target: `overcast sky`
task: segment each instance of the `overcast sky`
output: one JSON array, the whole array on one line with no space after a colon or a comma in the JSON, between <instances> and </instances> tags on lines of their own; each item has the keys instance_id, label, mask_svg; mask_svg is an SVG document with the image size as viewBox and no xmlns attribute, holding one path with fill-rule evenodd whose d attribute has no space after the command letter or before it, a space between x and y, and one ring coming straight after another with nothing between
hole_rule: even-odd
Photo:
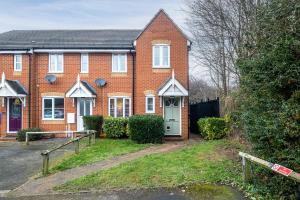
<instances>
[{"instance_id":1,"label":"overcast sky","mask_svg":"<svg viewBox=\"0 0 300 200\"><path fill-rule=\"evenodd\" d=\"M21 29L106 29L110 28L117 29L142 29L161 7L174 19L174 20L179 26L184 27L185 13L181 11L184 6L184 0L0 0L0 32Z\"/></svg>"}]
</instances>

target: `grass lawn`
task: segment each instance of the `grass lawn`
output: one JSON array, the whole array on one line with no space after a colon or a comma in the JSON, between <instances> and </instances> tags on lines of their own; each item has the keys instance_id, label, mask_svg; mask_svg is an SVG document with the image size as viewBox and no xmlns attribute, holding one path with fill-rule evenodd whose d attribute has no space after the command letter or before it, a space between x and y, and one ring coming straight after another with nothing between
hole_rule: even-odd
<instances>
[{"instance_id":1,"label":"grass lawn","mask_svg":"<svg viewBox=\"0 0 300 200\"><path fill-rule=\"evenodd\" d=\"M227 140L220 140L216 141L206 141L174 152L150 155L136 160L125 163L113 168L95 173L69 182L55 189L61 190L76 191L81 190L98 189L96 190L135 188L164 187L172 187L195 182L218 183L233 183L237 184L242 182L241 166L237 156L237 150L243 147L239 143Z\"/></svg>"},{"instance_id":2,"label":"grass lawn","mask_svg":"<svg viewBox=\"0 0 300 200\"><path fill-rule=\"evenodd\" d=\"M53 173L57 171L60 171L92 163L106 159L116 156L140 150L150 146L149 144L137 144L128 139L120 139L116 140L110 139L97 139L95 144L90 147L86 147L81 149L79 154L66 155L63 159L54 164L50 169L50 173Z\"/></svg>"}]
</instances>

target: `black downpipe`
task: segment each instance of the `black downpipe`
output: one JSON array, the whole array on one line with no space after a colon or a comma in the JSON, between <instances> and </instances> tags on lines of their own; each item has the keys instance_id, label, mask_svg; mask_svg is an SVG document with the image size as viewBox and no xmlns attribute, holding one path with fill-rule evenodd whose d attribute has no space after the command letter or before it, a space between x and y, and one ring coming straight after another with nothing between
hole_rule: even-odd
<instances>
[{"instance_id":1,"label":"black downpipe","mask_svg":"<svg viewBox=\"0 0 300 200\"><path fill-rule=\"evenodd\" d=\"M130 54L132 55L132 115L136 114L135 113L135 57L134 53L130 50Z\"/></svg>"},{"instance_id":2,"label":"black downpipe","mask_svg":"<svg viewBox=\"0 0 300 200\"><path fill-rule=\"evenodd\" d=\"M31 75L32 59L32 55L33 54L29 53L29 71L28 69L29 73L28 80L29 81L28 86L28 94L29 92L28 97L28 127L31 128Z\"/></svg>"}]
</instances>

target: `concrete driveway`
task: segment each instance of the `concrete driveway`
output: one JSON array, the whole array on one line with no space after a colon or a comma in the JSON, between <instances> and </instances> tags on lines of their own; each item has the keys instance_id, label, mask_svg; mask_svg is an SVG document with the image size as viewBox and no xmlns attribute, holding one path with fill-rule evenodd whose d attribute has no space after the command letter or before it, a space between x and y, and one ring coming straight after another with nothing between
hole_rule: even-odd
<instances>
[{"instance_id":1,"label":"concrete driveway","mask_svg":"<svg viewBox=\"0 0 300 200\"><path fill-rule=\"evenodd\" d=\"M25 143L17 142L0 142L0 191L7 190L11 190L19 186L27 181L29 177L30 177L37 173L41 170L42 162L41 151L48 149L60 144L64 143L67 139L57 138L55 139L51 139L31 142L29 146L25 145ZM70 151L72 147L68 147L68 149L61 150L50 156L50 164L52 158L57 159L58 156L62 155L66 152Z\"/></svg>"}]
</instances>

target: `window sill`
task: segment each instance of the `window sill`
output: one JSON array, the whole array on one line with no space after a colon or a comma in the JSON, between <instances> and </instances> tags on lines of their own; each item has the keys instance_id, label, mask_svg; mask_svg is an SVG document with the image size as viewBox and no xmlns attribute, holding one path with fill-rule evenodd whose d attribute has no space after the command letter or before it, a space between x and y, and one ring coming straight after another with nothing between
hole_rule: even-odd
<instances>
[{"instance_id":1,"label":"window sill","mask_svg":"<svg viewBox=\"0 0 300 200\"><path fill-rule=\"evenodd\" d=\"M42 119L42 124L65 124L65 120L63 119L54 119L56 120L50 119Z\"/></svg>"},{"instance_id":2,"label":"window sill","mask_svg":"<svg viewBox=\"0 0 300 200\"><path fill-rule=\"evenodd\" d=\"M126 77L127 76L127 72L112 72L111 76L114 77Z\"/></svg>"},{"instance_id":3,"label":"window sill","mask_svg":"<svg viewBox=\"0 0 300 200\"><path fill-rule=\"evenodd\" d=\"M80 75L84 77L90 76L89 75L89 73L86 73L80 72Z\"/></svg>"},{"instance_id":4,"label":"window sill","mask_svg":"<svg viewBox=\"0 0 300 200\"><path fill-rule=\"evenodd\" d=\"M155 114L155 112L145 112L145 114Z\"/></svg>"},{"instance_id":5,"label":"window sill","mask_svg":"<svg viewBox=\"0 0 300 200\"><path fill-rule=\"evenodd\" d=\"M50 74L54 75L58 77L63 77L65 75L62 73L58 73L48 72L48 74Z\"/></svg>"},{"instance_id":6,"label":"window sill","mask_svg":"<svg viewBox=\"0 0 300 200\"><path fill-rule=\"evenodd\" d=\"M171 68L152 68L152 72L155 73L167 73L171 72Z\"/></svg>"},{"instance_id":7,"label":"window sill","mask_svg":"<svg viewBox=\"0 0 300 200\"><path fill-rule=\"evenodd\" d=\"M22 75L22 71L14 71L13 74L15 76L21 76Z\"/></svg>"}]
</instances>

